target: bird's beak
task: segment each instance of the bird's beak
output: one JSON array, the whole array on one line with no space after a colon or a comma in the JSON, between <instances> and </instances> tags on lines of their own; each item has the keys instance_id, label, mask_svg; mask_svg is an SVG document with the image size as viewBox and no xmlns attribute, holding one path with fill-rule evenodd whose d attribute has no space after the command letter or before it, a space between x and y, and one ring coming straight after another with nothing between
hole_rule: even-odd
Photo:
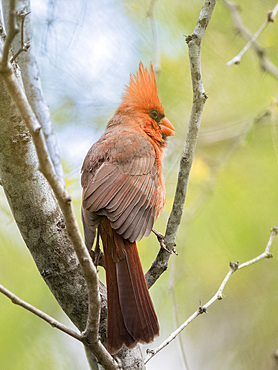
<instances>
[{"instance_id":1,"label":"bird's beak","mask_svg":"<svg viewBox=\"0 0 278 370\"><path fill-rule=\"evenodd\" d=\"M162 134L166 136L173 136L175 134L175 130L173 126L169 120L165 117L160 121L159 125L162 133Z\"/></svg>"}]
</instances>

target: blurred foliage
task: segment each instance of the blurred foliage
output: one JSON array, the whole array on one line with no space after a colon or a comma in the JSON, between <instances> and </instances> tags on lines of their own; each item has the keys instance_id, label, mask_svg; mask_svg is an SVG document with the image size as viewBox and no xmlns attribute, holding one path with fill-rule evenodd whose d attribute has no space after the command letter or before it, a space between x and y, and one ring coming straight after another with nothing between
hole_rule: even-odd
<instances>
[{"instance_id":1,"label":"blurred foliage","mask_svg":"<svg viewBox=\"0 0 278 370\"><path fill-rule=\"evenodd\" d=\"M151 292L161 325L161 335L150 347L157 347L176 327L172 318L174 308L169 288L169 278L174 279L179 324L214 295L229 268L229 261L246 261L260 254L268 241L270 228L278 222L278 210L277 79L259 69L258 59L252 49L247 52L240 65L227 67L226 63L241 51L246 42L235 30L228 9L219 0L203 41L202 52L202 65L204 85L209 97L203 114L202 127L194 160L183 218L177 240L178 256L172 256L169 269L152 288ZM51 29L42 15L43 9L36 8L34 14L35 33L42 78L46 96L51 103L50 109L58 134L68 190L73 197L76 214L80 223L80 188L79 181L82 159L117 106L130 72L135 71L141 58L146 65L155 58L150 19L147 14L151 1L116 1L105 2L79 2L79 9L85 8L80 24L65 17L62 9L75 2L60 2L55 12L46 11L46 15L52 15ZM278 284L276 249L277 239L272 248L275 258L263 261L233 275L224 292L225 299L214 304L208 312L193 322L181 335L188 363L190 369L270 369L273 365L273 355L278 346L277 296ZM158 91L167 116L176 127L176 136L170 139L164 164L168 204L154 228L163 232L170 212L175 190L180 155L185 140L192 99L190 73L185 36L193 32L203 1L162 0L153 4L161 62L161 69L158 76ZM0 368L4 370L56 369L88 369L82 346L78 343L53 329L33 315L14 305L4 296L0 296ZM1 189L0 198L0 282L20 297L69 325L68 320L62 312L44 283L17 230ZM125 53L113 57L104 61L100 72L90 79L88 60L78 54L71 70L70 48L82 41L84 50L89 42L93 52L95 39L90 40L90 31L82 40L82 27L88 29L100 26L100 21L92 22L93 10L89 6L95 6L98 14L121 13L121 22L116 24L112 16L106 27L115 27L128 38ZM241 0L240 5L242 18L251 31L255 32L263 22L269 9L275 6L275 1ZM149 369L184 369L176 339L147 365ZM258 40L273 63L278 66L278 23L269 25ZM140 242L139 250L145 270L150 266L158 251L158 243L152 235ZM53 49L43 41L48 31L51 38L55 33L55 50L62 53L63 60L53 57ZM99 86L104 80L111 90L105 97ZM90 83L91 91L80 75L82 68ZM65 45L65 36L70 36L73 46ZM50 0L48 9L54 6Z\"/></svg>"}]
</instances>

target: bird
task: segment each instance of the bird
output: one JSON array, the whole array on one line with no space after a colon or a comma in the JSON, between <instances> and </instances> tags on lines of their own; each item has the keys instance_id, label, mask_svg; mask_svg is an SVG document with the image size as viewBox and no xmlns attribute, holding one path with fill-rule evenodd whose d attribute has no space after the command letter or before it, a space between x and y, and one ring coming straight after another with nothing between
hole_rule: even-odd
<instances>
[{"instance_id":1,"label":"bird","mask_svg":"<svg viewBox=\"0 0 278 370\"><path fill-rule=\"evenodd\" d=\"M147 286L137 249L136 242L147 236L151 233L154 222L160 214L165 204L166 196L162 165L167 137L174 135L175 130L172 124L165 116L163 106L158 97L156 81L153 67L151 63L148 71L140 61L137 73L130 75L130 80L120 103L113 116L109 121L103 134L97 142L92 145L85 158L81 170L82 200L81 213L86 247L91 250L97 235L97 244L100 235L103 247L107 290L107 348L110 354L116 354L124 345L128 348L133 348L138 343L148 343L153 341L155 337L159 335L159 325L157 316Z\"/></svg>"}]
</instances>

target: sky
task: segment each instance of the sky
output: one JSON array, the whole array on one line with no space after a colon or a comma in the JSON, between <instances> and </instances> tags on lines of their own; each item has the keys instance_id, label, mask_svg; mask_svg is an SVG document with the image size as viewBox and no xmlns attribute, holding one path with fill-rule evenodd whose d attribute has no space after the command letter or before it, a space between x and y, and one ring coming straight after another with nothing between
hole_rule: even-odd
<instances>
[{"instance_id":1,"label":"sky","mask_svg":"<svg viewBox=\"0 0 278 370\"><path fill-rule=\"evenodd\" d=\"M56 2L52 1L46 2L40 1L34 2L34 26L35 44L38 51L38 61L41 71L46 98L50 105L57 105L65 96L86 108L89 107L91 116L97 116L113 109L119 102L122 91L129 78L129 72L137 68L139 62L138 39L138 32L136 32L136 26L129 21L124 8L119 2L113 0L103 1L62 1ZM76 13L76 19L71 15Z\"/></svg>"}]
</instances>

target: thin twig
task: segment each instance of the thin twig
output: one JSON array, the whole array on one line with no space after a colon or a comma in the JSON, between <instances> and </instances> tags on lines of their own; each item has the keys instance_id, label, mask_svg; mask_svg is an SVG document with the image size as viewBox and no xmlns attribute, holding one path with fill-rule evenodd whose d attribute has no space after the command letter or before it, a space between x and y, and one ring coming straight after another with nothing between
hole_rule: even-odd
<instances>
[{"instance_id":1,"label":"thin twig","mask_svg":"<svg viewBox=\"0 0 278 370\"><path fill-rule=\"evenodd\" d=\"M0 284L0 292L2 293L10 299L13 303L22 307L39 317L45 321L53 327L58 329L63 332L78 340L82 342L83 338L81 334L67 327L42 311L21 299Z\"/></svg>"},{"instance_id":2,"label":"thin twig","mask_svg":"<svg viewBox=\"0 0 278 370\"><path fill-rule=\"evenodd\" d=\"M236 29L248 42L252 37L253 36L251 32L246 26L243 21L240 15L238 7L234 2L226 0L223 0L224 4L227 6L229 10ZM265 49L260 46L256 41L253 41L251 46L255 51L259 59L261 68L265 71L269 72L271 74L275 77L278 78L278 68L266 57L265 53Z\"/></svg>"},{"instance_id":3,"label":"thin twig","mask_svg":"<svg viewBox=\"0 0 278 370\"><path fill-rule=\"evenodd\" d=\"M184 329L195 319L200 315L207 312L208 307L210 307L215 301L223 299L223 291L231 276L235 271L242 269L251 265L263 259L272 257L272 254L270 253L270 249L275 238L278 233L278 225L272 228L270 237L266 247L263 253L256 257L244 263L240 264L237 262L230 262L230 269L221 284L219 288L215 294L206 304L199 307L187 320L166 339L160 346L153 350L149 350L144 362L145 364L159 352L175 339L181 332Z\"/></svg>"},{"instance_id":4,"label":"thin twig","mask_svg":"<svg viewBox=\"0 0 278 370\"><path fill-rule=\"evenodd\" d=\"M269 22L266 22L261 25L261 26L248 42L238 55L233 58L233 59L226 63L227 66L229 66L233 64L239 64L243 55L245 54L250 47L265 28L268 23Z\"/></svg>"},{"instance_id":5,"label":"thin twig","mask_svg":"<svg viewBox=\"0 0 278 370\"><path fill-rule=\"evenodd\" d=\"M192 34L186 37L186 42L188 46L191 74L193 94L193 102L186 140L181 158L178 178L174 202L170 216L167 225L164 242L168 250L172 250L175 244L176 237L181 220L188 186L189 176L195 151L197 139L200 128L202 113L207 98L202 81L201 64L200 52L201 48L201 43L215 6L215 0L205 0L195 28ZM170 255L167 251L160 249L155 261L145 276L148 287L152 286L157 279L167 268L168 262Z\"/></svg>"},{"instance_id":6,"label":"thin twig","mask_svg":"<svg viewBox=\"0 0 278 370\"><path fill-rule=\"evenodd\" d=\"M10 62L13 63L19 55L23 52L27 52L30 47L30 43L24 43L22 47L20 47L20 48L14 55L11 59Z\"/></svg>"},{"instance_id":7,"label":"thin twig","mask_svg":"<svg viewBox=\"0 0 278 370\"><path fill-rule=\"evenodd\" d=\"M175 248L173 246L172 250L169 250L166 246L164 240L165 236L161 233L157 231L154 229L152 229L152 231L154 234L156 236L161 248L168 252L170 254L172 254L173 253L177 255L177 252Z\"/></svg>"},{"instance_id":8,"label":"thin twig","mask_svg":"<svg viewBox=\"0 0 278 370\"><path fill-rule=\"evenodd\" d=\"M20 0L20 7L24 10L18 13L20 17L24 16L23 20L21 23L21 38L15 38L13 42L13 48L21 52L17 56L17 62L20 68L25 91L27 99L41 126L43 131L47 148L55 171L60 181L64 187L64 175L60 157L57 139L53 131L49 108L45 100L42 88L39 70L33 45L33 36L32 17L30 16L26 17L27 13L31 13L31 7L30 0ZM27 44L28 53L21 53L22 48L24 49Z\"/></svg>"},{"instance_id":9,"label":"thin twig","mask_svg":"<svg viewBox=\"0 0 278 370\"><path fill-rule=\"evenodd\" d=\"M14 56L11 58L10 63L13 63L16 58L21 54L22 51L27 52L31 45L30 42L24 42L24 24L26 16L30 14L30 10L29 12L24 12L19 14L19 15L21 19L21 45L19 49L14 55Z\"/></svg>"},{"instance_id":10,"label":"thin twig","mask_svg":"<svg viewBox=\"0 0 278 370\"><path fill-rule=\"evenodd\" d=\"M9 72L10 70L9 65L8 67L9 59L9 54L12 42L14 38L19 31L19 29L18 25L16 21L17 16L16 9L16 0L10 0L9 4L10 4L9 12L8 27L8 31L3 50L3 52L0 65L0 71L3 72Z\"/></svg>"},{"instance_id":11,"label":"thin twig","mask_svg":"<svg viewBox=\"0 0 278 370\"><path fill-rule=\"evenodd\" d=\"M277 67L272 64L264 55L264 51L257 43L256 45L256 40L261 33L265 30L269 23L273 23L275 21L275 17L278 11L278 2L273 10L269 12L266 19L256 32L255 34L250 36L250 32L247 28L243 23L238 11L236 4L227 0L224 0L225 5L229 8L233 20L235 25L238 30L244 37L249 39L248 43L245 46L240 52L240 53L228 62L225 64L228 66L235 64L240 64L242 56L246 53L250 46L253 46L261 60L261 66L273 74L278 78L278 71Z\"/></svg>"},{"instance_id":12,"label":"thin twig","mask_svg":"<svg viewBox=\"0 0 278 370\"><path fill-rule=\"evenodd\" d=\"M197 142L201 145L213 145L220 142L227 141L239 140L240 138L244 138L250 131L252 127L252 123L243 121L243 122L230 123L218 125L219 126L205 128L201 131Z\"/></svg>"}]
</instances>

